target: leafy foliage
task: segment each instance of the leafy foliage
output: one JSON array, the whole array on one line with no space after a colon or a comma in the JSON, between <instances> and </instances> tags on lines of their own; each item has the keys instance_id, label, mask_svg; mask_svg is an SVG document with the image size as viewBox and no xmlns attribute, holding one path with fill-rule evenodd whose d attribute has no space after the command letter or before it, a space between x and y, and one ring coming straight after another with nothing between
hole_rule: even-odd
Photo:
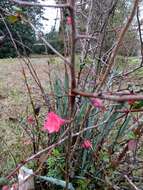
<instances>
[{"instance_id":1,"label":"leafy foliage","mask_svg":"<svg viewBox=\"0 0 143 190\"><path fill-rule=\"evenodd\" d=\"M51 30L51 32L46 34L45 37L52 46L58 51L63 54L64 50L63 50L64 48L63 41L60 37L59 32ZM54 54L52 50L44 45L41 41L39 41L35 43L33 49L33 53L40 54Z\"/></svg>"},{"instance_id":2,"label":"leafy foliage","mask_svg":"<svg viewBox=\"0 0 143 190\"><path fill-rule=\"evenodd\" d=\"M55 177L56 178L61 179L63 178L62 174L64 170L65 164L65 159L62 155L58 149L53 149L51 156L47 159L47 176Z\"/></svg>"},{"instance_id":3,"label":"leafy foliage","mask_svg":"<svg viewBox=\"0 0 143 190\"><path fill-rule=\"evenodd\" d=\"M36 38L35 33L28 24L23 23L21 19L21 17L29 17L35 24L40 26L39 18L42 13L40 8L36 9L30 8L28 9L24 8L20 8L16 6L14 6L6 0L2 0L1 2L0 0L0 5L2 9L1 9L3 17L10 31L14 41L17 46L18 50L20 53L20 54L24 55L32 53L33 44L35 43ZM14 47L14 45L11 38L9 33L2 19L0 22L0 35L3 36L4 36L4 38L0 45L1 45L0 58L11 57L16 57L17 55L17 53ZM4 9L8 10L6 11L8 12L3 12Z\"/></svg>"}]
</instances>

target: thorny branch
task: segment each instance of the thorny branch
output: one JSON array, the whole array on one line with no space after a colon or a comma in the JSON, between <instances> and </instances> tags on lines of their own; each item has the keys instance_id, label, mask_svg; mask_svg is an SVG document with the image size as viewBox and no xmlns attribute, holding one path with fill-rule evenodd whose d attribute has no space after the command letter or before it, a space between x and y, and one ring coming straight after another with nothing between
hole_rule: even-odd
<instances>
[{"instance_id":1,"label":"thorny branch","mask_svg":"<svg viewBox=\"0 0 143 190\"><path fill-rule=\"evenodd\" d=\"M71 0L70 0L68 4L60 4L54 5L42 4L31 2L15 0L10 0L13 2L18 4L22 6L36 6L54 8L66 8L69 10L71 18L72 18L71 35L71 51L70 53L71 57L70 61L61 54L54 48L47 41L44 37L38 34L39 38L50 48L52 49L54 53L60 57L64 62L65 63L67 63L70 69L71 74L70 103L71 108L70 111L70 115L72 116L74 112L75 100L75 96L80 95L81 97L94 98L99 98L105 100L118 102L122 102L130 100L143 100L143 95L137 94L120 94L101 93L100 90L105 82L108 76L109 72L112 67L119 48L128 29L132 21L136 11L138 4L139 0L135 0L133 8L125 26L121 31L117 42L110 52L107 52L110 54L108 64L107 62L107 67L105 71L101 77L101 82L100 80L96 90L96 93L89 93L81 91L77 89L76 88L76 82L75 61L76 47L76 43L78 39L83 39L85 40L83 55L83 60L86 58L89 51L90 43L92 40L96 40L96 37L94 37L94 32L90 35L89 29L91 18L88 21L88 25L86 29L86 35L76 35L75 11L75 1ZM10 178L17 173L22 166L31 161L39 158L42 154L46 153L56 147L68 140L68 151L70 152L71 145L71 141L73 137L78 136L86 131L94 129L96 129L100 124L94 126L86 128L83 128L76 133L72 133L72 130L66 130L69 132L68 135L61 139L57 142L53 144L33 155L28 158L19 164L14 171L13 171L7 176L8 180ZM122 158L125 154L127 150L127 145L119 157L119 158L123 159ZM28 21L27 21L37 34L37 30L33 24ZM100 62L100 60L104 63L106 62L105 61L101 59L104 57L98 58L94 55L94 59L98 59ZM127 113L127 110L116 110L116 112ZM78 6L82 6L86 5L86 2L84 2L77 5ZM68 160L67 167L67 173L69 168L70 160ZM68 185L69 179L69 174L66 179ZM91 11L92 11L92 7L94 1L91 1ZM134 112L137 110L129 110L129 112ZM131 185L135 185L133 184L126 178ZM104 35L103 34L101 42L102 41L104 37ZM92 12L89 13L90 17L92 13ZM108 124L105 122L101 123L104 124ZM101 43L100 45L102 46L102 42ZM91 50L92 52L92 48L90 48ZM68 159L69 157L69 153L68 155ZM142 109L139 110L142 111ZM99 53L100 55L100 50Z\"/></svg>"}]
</instances>

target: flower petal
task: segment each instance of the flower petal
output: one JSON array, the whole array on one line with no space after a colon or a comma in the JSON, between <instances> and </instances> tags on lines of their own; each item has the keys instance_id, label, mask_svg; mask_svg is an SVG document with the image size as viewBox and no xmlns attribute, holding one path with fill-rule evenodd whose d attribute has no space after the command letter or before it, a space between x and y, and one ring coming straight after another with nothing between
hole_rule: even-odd
<instances>
[{"instance_id":1,"label":"flower petal","mask_svg":"<svg viewBox=\"0 0 143 190\"><path fill-rule=\"evenodd\" d=\"M101 99L97 98L91 98L91 101L92 105L96 107L97 108L103 108L103 103Z\"/></svg>"},{"instance_id":2,"label":"flower petal","mask_svg":"<svg viewBox=\"0 0 143 190\"><path fill-rule=\"evenodd\" d=\"M61 126L65 124L66 122L67 121L63 119L53 112L49 112L44 123L43 131L44 129L44 131L48 131L50 133L58 132L60 130Z\"/></svg>"},{"instance_id":3,"label":"flower petal","mask_svg":"<svg viewBox=\"0 0 143 190\"><path fill-rule=\"evenodd\" d=\"M86 139L85 139L82 145L83 148L88 149L92 148L92 144L90 140Z\"/></svg>"}]
</instances>

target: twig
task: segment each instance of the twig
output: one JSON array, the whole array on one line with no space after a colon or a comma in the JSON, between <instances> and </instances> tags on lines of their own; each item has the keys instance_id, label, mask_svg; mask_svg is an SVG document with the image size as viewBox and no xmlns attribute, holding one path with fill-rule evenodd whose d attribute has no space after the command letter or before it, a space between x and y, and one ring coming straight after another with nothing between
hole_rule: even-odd
<instances>
[{"instance_id":1,"label":"twig","mask_svg":"<svg viewBox=\"0 0 143 190\"><path fill-rule=\"evenodd\" d=\"M70 68L71 74L71 94L73 90L74 89L76 88L76 84L75 69L75 50L76 34L75 19L75 0L70 0L70 9L69 9L72 20L72 24L71 39L71 64ZM75 96L74 96L72 97L71 98L71 112L73 112L74 105L75 101Z\"/></svg>"},{"instance_id":2,"label":"twig","mask_svg":"<svg viewBox=\"0 0 143 190\"><path fill-rule=\"evenodd\" d=\"M69 66L70 63L67 59L54 48L43 36L39 35L39 32L38 34L37 30L34 25L30 22L25 20L27 22L28 22L31 27L32 27L35 32L36 34L37 32L38 37L49 47L52 51L64 61L65 64L66 62Z\"/></svg>"},{"instance_id":3,"label":"twig","mask_svg":"<svg viewBox=\"0 0 143 190\"><path fill-rule=\"evenodd\" d=\"M20 168L29 162L35 159L40 157L41 154L42 156L42 154L47 152L52 149L61 144L66 140L69 138L67 137L66 137L62 139L56 143L51 145L52 146L49 146L46 148L33 155L20 163L6 178L8 179L15 175L19 170Z\"/></svg>"},{"instance_id":4,"label":"twig","mask_svg":"<svg viewBox=\"0 0 143 190\"><path fill-rule=\"evenodd\" d=\"M102 93L89 93L80 91L76 89L74 89L73 92L74 93L81 96L91 98L99 98L104 100L108 100L118 102L124 102L130 100L143 100L143 95L113 95Z\"/></svg>"},{"instance_id":5,"label":"twig","mask_svg":"<svg viewBox=\"0 0 143 190\"><path fill-rule=\"evenodd\" d=\"M123 113L137 112L143 112L143 109L130 109L132 110L128 109L123 109L125 110L116 110L116 112Z\"/></svg>"},{"instance_id":6,"label":"twig","mask_svg":"<svg viewBox=\"0 0 143 190\"><path fill-rule=\"evenodd\" d=\"M140 66L137 67L123 74L123 76L126 76L133 73L138 70L142 68L141 64Z\"/></svg>"},{"instance_id":7,"label":"twig","mask_svg":"<svg viewBox=\"0 0 143 190\"><path fill-rule=\"evenodd\" d=\"M107 77L114 63L115 58L122 42L125 35L134 17L139 1L140 0L134 0L134 5L131 13L128 19L126 24L123 29L122 29L120 34L116 45L113 49L112 53L108 62L108 65L106 70L102 77L101 82L99 82L99 84L96 90L97 91L99 91L103 85L106 80Z\"/></svg>"},{"instance_id":8,"label":"twig","mask_svg":"<svg viewBox=\"0 0 143 190\"><path fill-rule=\"evenodd\" d=\"M76 40L81 39L90 39L97 40L97 37L90 35L79 35L81 34L77 35Z\"/></svg>"},{"instance_id":9,"label":"twig","mask_svg":"<svg viewBox=\"0 0 143 190\"><path fill-rule=\"evenodd\" d=\"M132 187L136 190L140 190L128 177L127 175L124 175L125 178L131 186Z\"/></svg>"},{"instance_id":10,"label":"twig","mask_svg":"<svg viewBox=\"0 0 143 190\"><path fill-rule=\"evenodd\" d=\"M37 140L35 135L33 141L33 145L34 153L36 153L37 152L39 148L39 144L40 136L39 129L38 125L39 125L37 117L35 113L35 107L32 97L31 91L28 83L26 74L24 68L22 68L22 72L24 77L24 81L27 89L30 100L30 101L33 111L34 116L36 123L35 128L36 126L36 131L38 134ZM36 139L36 143L35 141Z\"/></svg>"},{"instance_id":11,"label":"twig","mask_svg":"<svg viewBox=\"0 0 143 190\"><path fill-rule=\"evenodd\" d=\"M141 23L139 17L139 7L137 7L137 21L139 33L140 42L141 48L141 55L142 57L141 66L143 66L143 42L141 28Z\"/></svg>"},{"instance_id":12,"label":"twig","mask_svg":"<svg viewBox=\"0 0 143 190\"><path fill-rule=\"evenodd\" d=\"M43 149L35 154L34 154L25 160L20 163L6 178L9 179L13 176L18 172L20 168L29 162L40 157L42 154L46 153L50 150L51 150L56 147L60 145L66 141L67 139L68 141L68 136L67 136L63 138L57 142L51 145L44 149ZM99 125L103 125L103 124L107 123L109 118L108 117L105 121L97 125L86 128L78 132L71 135L72 137L72 138L77 136L89 130L91 130L96 129Z\"/></svg>"}]
</instances>

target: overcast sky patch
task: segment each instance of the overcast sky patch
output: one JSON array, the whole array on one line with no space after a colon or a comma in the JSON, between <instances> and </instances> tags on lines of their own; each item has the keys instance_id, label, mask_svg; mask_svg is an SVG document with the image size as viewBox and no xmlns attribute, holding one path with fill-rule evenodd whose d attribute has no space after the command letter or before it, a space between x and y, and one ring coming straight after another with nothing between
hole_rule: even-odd
<instances>
[{"instance_id":1,"label":"overcast sky patch","mask_svg":"<svg viewBox=\"0 0 143 190\"><path fill-rule=\"evenodd\" d=\"M51 8L44 8L44 13L43 17L49 20L42 19L43 27L44 28L43 32L45 33L50 32L53 27L55 26L56 30L60 29L59 28L60 20L59 22L60 16L60 11L59 9ZM44 1L40 0L40 2L48 4L47 3L50 5L54 5L55 3L55 1L53 0L46 0ZM55 19L57 19L56 22L56 27L55 24Z\"/></svg>"}]
</instances>

